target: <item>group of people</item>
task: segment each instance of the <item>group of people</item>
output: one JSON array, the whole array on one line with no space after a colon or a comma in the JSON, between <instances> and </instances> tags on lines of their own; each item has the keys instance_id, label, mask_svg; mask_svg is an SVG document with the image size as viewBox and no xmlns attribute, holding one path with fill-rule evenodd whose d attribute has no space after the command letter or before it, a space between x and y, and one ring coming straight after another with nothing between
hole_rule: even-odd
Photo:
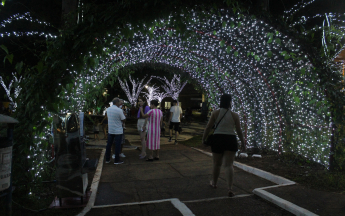
<instances>
[{"instance_id":1,"label":"group of people","mask_svg":"<svg viewBox=\"0 0 345 216\"><path fill-rule=\"evenodd\" d=\"M163 120L163 112L158 107L159 103L158 100L154 100L150 101L150 106L148 106L146 101L142 98L138 98L139 109L137 115L138 120L137 125L137 129L140 136L142 150L139 156L140 159L146 159L146 161L150 161L159 160L160 138L161 132L165 127L165 123ZM108 137L106 151L106 163L110 163L111 148L114 146L115 155L113 156L114 164L122 164L123 162L120 158L120 156L124 157L123 153L120 153L122 144L124 139L124 135L123 131L126 118L121 108L122 106L123 100L114 97L113 102L113 106L107 108L106 116L101 123L103 126L104 121L107 121L108 129ZM170 116L168 121L170 132L169 142L172 142L172 132L175 131L175 145L178 145L177 138L178 140L180 122L182 115L182 109L178 105L176 100L174 100L173 105L170 109ZM147 148L149 153L147 155Z\"/></svg>"},{"instance_id":2,"label":"group of people","mask_svg":"<svg viewBox=\"0 0 345 216\"><path fill-rule=\"evenodd\" d=\"M234 174L233 164L238 147L236 135L237 134L242 144L242 151L246 150L245 143L240 125L239 115L231 110L231 94L223 94L220 100L220 109L213 111L204 132L201 143L206 144L206 140L212 128L214 128L214 138L211 144L212 156L213 163L212 178L209 184L212 188L217 188L217 184L222 164L224 164L227 184L228 186L228 196L234 196L232 189ZM163 123L163 112L157 108L159 104L157 100L151 101L149 107L144 99L138 98L139 108L137 115L138 120L137 127L141 140L142 150L139 156L140 160L146 158L146 161L150 161L159 160L160 140L160 136ZM125 115L120 107L120 98L113 98L113 105L107 109L108 125L108 140L106 148L106 163L110 163L110 158L111 146L115 140L115 155L114 164L122 164L123 162L119 156L123 134L123 125L126 119ZM183 110L178 105L175 99L173 105L170 109L170 114L168 122L170 131L169 141L172 141L172 130L175 130L175 144L177 144L178 133ZM148 149L148 155L146 149Z\"/></svg>"}]
</instances>

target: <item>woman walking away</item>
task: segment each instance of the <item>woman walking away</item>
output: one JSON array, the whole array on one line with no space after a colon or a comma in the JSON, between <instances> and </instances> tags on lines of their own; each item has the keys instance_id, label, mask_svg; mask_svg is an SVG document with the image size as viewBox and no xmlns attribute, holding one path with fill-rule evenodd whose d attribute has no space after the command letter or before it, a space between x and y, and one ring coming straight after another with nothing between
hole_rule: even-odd
<instances>
[{"instance_id":1,"label":"woman walking away","mask_svg":"<svg viewBox=\"0 0 345 216\"><path fill-rule=\"evenodd\" d=\"M147 117L143 117L143 115L147 113L150 109L150 108L147 104L146 100L142 99L144 98L140 98L138 99L139 109L137 115L138 120L137 125L137 129L139 133L141 141L142 149L140 156L140 159L144 159L146 156L146 139L145 141L147 130ZM140 111L142 107L143 111L143 113L142 115ZM144 131L143 126L145 126L145 130Z\"/></svg>"},{"instance_id":2,"label":"woman walking away","mask_svg":"<svg viewBox=\"0 0 345 216\"><path fill-rule=\"evenodd\" d=\"M163 119L163 114L161 110L157 108L158 104L158 100L152 100L151 103L151 110L146 113L148 114L143 114L143 109L141 106L140 110L143 117L149 117L148 131L146 145L149 150L151 150L148 158L146 161L160 160L159 159L160 139L161 128ZM155 153L155 157L153 157L153 152ZM147 124L144 124L144 128L145 126ZM145 123L147 120L146 118Z\"/></svg>"},{"instance_id":3,"label":"woman walking away","mask_svg":"<svg viewBox=\"0 0 345 216\"><path fill-rule=\"evenodd\" d=\"M234 196L232 189L234 174L233 164L235 156L235 154L238 150L238 146L235 131L236 130L238 136L241 142L242 151L246 151L246 148L241 128L240 127L240 122L238 114L231 111L231 95L227 94L222 94L220 102L220 109L212 112L211 117L205 129L202 141L205 145L205 140L209 133L212 127L215 126L214 137L211 147L213 155L213 168L212 179L210 182L210 186L217 189L217 181L219 176L222 163L224 163L226 177L228 188L228 196L230 197Z\"/></svg>"}]
</instances>

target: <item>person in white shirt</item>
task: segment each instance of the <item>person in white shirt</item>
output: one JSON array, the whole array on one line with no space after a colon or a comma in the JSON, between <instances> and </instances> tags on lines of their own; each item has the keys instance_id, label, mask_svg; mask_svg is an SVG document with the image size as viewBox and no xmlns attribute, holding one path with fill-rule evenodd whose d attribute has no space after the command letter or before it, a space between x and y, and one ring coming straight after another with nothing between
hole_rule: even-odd
<instances>
[{"instance_id":1,"label":"person in white shirt","mask_svg":"<svg viewBox=\"0 0 345 216\"><path fill-rule=\"evenodd\" d=\"M125 143L125 133L123 133L122 138L121 144L121 148L119 156L123 158L126 157L122 151L123 150L123 146ZM118 99L120 100L120 104L119 108L123 110L123 112L126 118L126 115L123 109L121 108L123 108L124 100L122 99ZM112 158L115 159L115 147L116 146L112 145L112 151L113 153ZM125 122L124 121L122 125L124 130L126 130L125 126Z\"/></svg>"},{"instance_id":2,"label":"person in white shirt","mask_svg":"<svg viewBox=\"0 0 345 216\"><path fill-rule=\"evenodd\" d=\"M123 132L123 127L122 125L126 118L123 113L123 110L119 108L120 106L120 99L118 98L114 98L112 102L113 102L113 106L112 106L107 109L108 127L108 140L106 148L106 163L110 163L111 147L115 139L115 157L114 164L120 164L124 163L124 162L120 160L119 154L120 154L122 140Z\"/></svg>"},{"instance_id":3,"label":"person in white shirt","mask_svg":"<svg viewBox=\"0 0 345 216\"><path fill-rule=\"evenodd\" d=\"M178 130L179 132L180 121L182 117L182 111L181 107L178 106L177 101L178 100L173 100L172 104L174 105L170 108L170 112L169 125L170 134L169 141L170 143L172 139L172 134L173 128L175 131L175 145L179 144L177 142L177 141L179 134Z\"/></svg>"}]
</instances>

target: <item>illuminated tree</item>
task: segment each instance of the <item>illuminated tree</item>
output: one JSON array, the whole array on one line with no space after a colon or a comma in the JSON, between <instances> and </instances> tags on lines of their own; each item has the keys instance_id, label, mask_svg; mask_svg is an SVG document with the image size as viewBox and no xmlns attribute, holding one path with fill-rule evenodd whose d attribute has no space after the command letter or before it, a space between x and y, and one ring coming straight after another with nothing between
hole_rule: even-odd
<instances>
[{"instance_id":1,"label":"illuminated tree","mask_svg":"<svg viewBox=\"0 0 345 216\"><path fill-rule=\"evenodd\" d=\"M146 77L146 76L141 80L136 80L131 78L131 75L129 75L129 81L131 82L132 86L132 90L130 90L130 88L126 80L124 81L123 81L118 77L121 87L126 94L127 97L130 103L135 106L140 93L145 86L148 85L152 78L151 76L148 81L144 84L143 83Z\"/></svg>"},{"instance_id":2,"label":"illuminated tree","mask_svg":"<svg viewBox=\"0 0 345 216\"><path fill-rule=\"evenodd\" d=\"M6 94L9 99L13 104L13 110L11 111L15 111L17 107L17 103L16 100L22 88L21 89L20 84L22 77L19 78L19 80L13 72L12 74L14 78L10 83L8 87L6 85L3 80L1 76L0 75L0 80L1 84L5 90ZM14 84L14 92L13 99L11 95L12 84Z\"/></svg>"},{"instance_id":3,"label":"illuminated tree","mask_svg":"<svg viewBox=\"0 0 345 216\"><path fill-rule=\"evenodd\" d=\"M174 76L172 80L170 81L165 77L163 78L154 76L156 78L163 82L163 88L166 92L166 94L173 98L175 100L177 100L180 93L183 89L187 82L186 82L181 85L180 76L177 76L175 73Z\"/></svg>"},{"instance_id":4,"label":"illuminated tree","mask_svg":"<svg viewBox=\"0 0 345 216\"><path fill-rule=\"evenodd\" d=\"M146 88L148 92L145 92L144 94L147 101L148 105L150 105L150 102L153 100L157 99L158 94L157 90L160 88L154 86L154 85L152 86L147 86Z\"/></svg>"}]
</instances>

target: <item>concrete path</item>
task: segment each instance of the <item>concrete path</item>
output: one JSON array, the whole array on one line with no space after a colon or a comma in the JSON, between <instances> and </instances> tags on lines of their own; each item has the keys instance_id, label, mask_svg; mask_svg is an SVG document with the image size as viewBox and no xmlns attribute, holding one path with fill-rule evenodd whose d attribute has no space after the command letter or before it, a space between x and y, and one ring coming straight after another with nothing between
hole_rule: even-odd
<instances>
[{"instance_id":1,"label":"concrete path","mask_svg":"<svg viewBox=\"0 0 345 216\"><path fill-rule=\"evenodd\" d=\"M168 142L168 137L161 137L161 145L160 160L149 162L139 159L140 149L140 142L135 123L126 123L126 132L127 148L122 149L126 157L123 165L114 165L113 162L103 165L100 179L96 180L99 184L95 200L85 215L189 215L292 215L290 211L297 215L316 215L306 209L322 215L326 215L331 212L337 214L345 211L338 208L343 201L339 200L332 211L320 209L311 209L307 202L314 200L313 193L303 194L304 199L296 195L301 187L290 181L284 183L285 180L266 172L243 165L236 165L242 169L235 168L235 176L233 190L236 196L232 198L227 197L227 187L224 172L221 173L217 189L210 188L209 182L211 178L212 160L209 153L187 147L183 145L174 145L173 142ZM198 134L202 134L205 124L193 124L184 128L178 141L187 140ZM90 139L88 147L106 147L106 140L97 141ZM330 196L330 200L334 200L334 196ZM100 133L101 139L104 133ZM250 172L256 173L256 175L251 174Z\"/></svg>"},{"instance_id":2,"label":"concrete path","mask_svg":"<svg viewBox=\"0 0 345 216\"><path fill-rule=\"evenodd\" d=\"M108 164L103 164L103 169L98 188L96 199L93 208L85 215L204 215L291 215L290 213L253 195L252 191L256 188L276 185L271 182L256 176L235 167L235 175L233 191L237 195L233 198L227 197L227 186L223 170L221 173L217 189L214 189L209 186L209 181L211 177L212 163L211 157L183 145L174 145L170 143L166 143L161 146L160 160L151 162L139 159L140 149L124 149L125 158L124 159L125 163L121 165L114 165L113 161Z\"/></svg>"}]
</instances>

